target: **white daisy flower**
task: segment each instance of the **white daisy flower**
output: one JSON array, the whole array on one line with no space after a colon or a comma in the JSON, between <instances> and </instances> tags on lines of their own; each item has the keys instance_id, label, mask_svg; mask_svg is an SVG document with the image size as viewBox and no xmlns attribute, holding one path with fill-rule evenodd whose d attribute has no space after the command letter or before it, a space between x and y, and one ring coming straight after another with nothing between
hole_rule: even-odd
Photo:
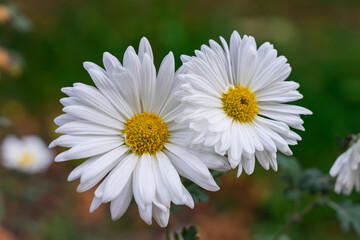
<instances>
[{"instance_id":1,"label":"white daisy flower","mask_svg":"<svg viewBox=\"0 0 360 240\"><path fill-rule=\"evenodd\" d=\"M23 137L24 138L20 139L13 135L8 135L3 141L1 147L2 164L7 168L11 169L15 169L25 173L32 174L46 171L49 167L52 162L53 158L53 154L47 147L47 146L40 137L32 135Z\"/></svg>"},{"instance_id":2,"label":"white daisy flower","mask_svg":"<svg viewBox=\"0 0 360 240\"><path fill-rule=\"evenodd\" d=\"M56 156L55 161L59 162L73 159L90 158L72 171L68 180L80 179L80 184L77 190L81 192L88 190L104 179L95 192L95 196L89 211L93 212L101 203L111 202L110 210L113 220L120 218L128 207L133 195L137 204L141 218L150 225L153 217L160 226L164 227L168 224L170 204L183 204L193 208L194 204L192 197L182 183L180 176L187 178L202 187L210 191L215 191L219 189L208 169L229 170L228 161L210 152L191 150L184 147L184 140L190 131L186 126L175 122L183 107L174 97L174 91L178 84L175 80L174 65L174 58L171 52L166 56L162 62L157 75L153 60L153 55L151 47L147 39L143 38L140 43L138 55L131 46L124 53L123 66L115 57L108 53L104 53L103 61L105 66L105 70L90 62L85 62L84 67L88 71L96 86L94 87L75 82L74 87L63 88L62 91L70 97L60 99L65 113L54 120L60 126L56 132L65 134L54 141L49 147L60 146L72 148Z\"/></svg>"},{"instance_id":3,"label":"white daisy flower","mask_svg":"<svg viewBox=\"0 0 360 240\"><path fill-rule=\"evenodd\" d=\"M338 157L333 165L330 170L330 175L333 177L337 177L335 187L335 192L339 193L343 192L344 194L349 195L355 186L356 191L360 193L360 141L358 138L345 152Z\"/></svg>"},{"instance_id":4,"label":"white daisy flower","mask_svg":"<svg viewBox=\"0 0 360 240\"><path fill-rule=\"evenodd\" d=\"M181 83L180 89L175 93L186 106L180 122L186 122L193 131L189 141L194 145L201 145L214 148L216 152L222 155L227 154L232 168L238 167L238 177L242 172L242 168L248 175L253 172L255 164L255 157L267 171L270 167L276 171L277 167L276 154L278 150L287 155L292 155L289 145L294 145L301 139L299 135L292 131L290 127L304 131L300 114L312 114L309 110L298 106L290 105L284 103L301 99L302 95L296 90L300 85L296 82L284 80L289 76L291 69L284 56L277 57L277 52L270 43L265 43L257 48L254 37L244 36L242 40L238 32L234 31L231 37L230 47L221 36L222 47L214 41L210 39L210 47L203 45L200 51L195 51L196 57L182 56L183 65L179 75Z\"/></svg>"}]
</instances>

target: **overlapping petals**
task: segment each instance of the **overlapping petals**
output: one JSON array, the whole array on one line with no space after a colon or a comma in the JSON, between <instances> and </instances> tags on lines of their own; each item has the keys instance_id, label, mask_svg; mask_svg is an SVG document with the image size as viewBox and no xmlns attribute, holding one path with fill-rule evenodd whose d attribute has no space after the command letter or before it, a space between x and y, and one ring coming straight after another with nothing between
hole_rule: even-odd
<instances>
[{"instance_id":1,"label":"overlapping petals","mask_svg":"<svg viewBox=\"0 0 360 240\"><path fill-rule=\"evenodd\" d=\"M80 178L79 192L85 191L100 183L95 192L95 196L89 211L94 211L101 203L110 202L111 215L114 220L120 218L125 212L128 207L133 195L138 207L141 218L150 225L153 217L160 226L165 227L168 222L171 202L186 205L192 208L194 204L192 197L182 183L180 176L187 178L204 188L211 191L215 191L219 189L208 169L227 170L229 166L225 159L210 152L191 149L184 147L184 140L182 136L188 135L190 131L186 126L175 121L182 112L183 106L173 96L178 83L175 77L173 53L169 53L164 59L157 74L153 61L153 54L149 42L144 37L140 43L138 55L131 46L125 51L123 63L109 53L105 53L103 59L105 70L93 63L87 62L83 64L97 87L76 83L73 86L61 89L68 97L61 99L64 113L55 119L55 123L60 126L56 131L64 134L51 143L49 147L60 146L71 148L59 154L54 161L58 162L75 159L88 158L85 162L74 169L69 176L70 181ZM145 153L141 156L136 154L125 142L123 129L127 121L137 113L150 112L156 114L166 123L169 133L169 139L162 150L153 154Z\"/></svg>"},{"instance_id":2,"label":"overlapping petals","mask_svg":"<svg viewBox=\"0 0 360 240\"><path fill-rule=\"evenodd\" d=\"M351 147L337 158L335 162L330 171L330 175L333 177L336 177L335 192L339 193L343 193L349 195L354 187L357 192L360 192L360 140L357 140Z\"/></svg>"},{"instance_id":3,"label":"overlapping petals","mask_svg":"<svg viewBox=\"0 0 360 240\"><path fill-rule=\"evenodd\" d=\"M282 56L277 56L277 52L270 43L264 43L258 49L254 37L244 36L242 39L236 31L231 36L230 45L220 36L222 46L210 39L210 46L202 45L201 50L195 51L195 57L182 56L183 65L179 72L180 87L176 94L179 99L186 105L184 113L180 118L180 122L187 124L193 131L189 139L189 144L210 147L220 154L228 156L228 160L232 168L238 167L238 176L242 173L243 168L248 175L254 171L255 159L266 169L270 168L277 170L276 154L278 150L287 155L293 154L288 145L294 145L302 138L289 128L303 130L303 121L300 117L301 114L308 115L312 112L300 106L284 104L301 99L302 95L297 91L299 84L292 81L285 81L290 74L291 70L286 58ZM223 108L222 97L233 86L242 86L248 88L255 94L258 107L258 113L255 118L247 122L240 122L233 119L226 114Z\"/></svg>"}]
</instances>

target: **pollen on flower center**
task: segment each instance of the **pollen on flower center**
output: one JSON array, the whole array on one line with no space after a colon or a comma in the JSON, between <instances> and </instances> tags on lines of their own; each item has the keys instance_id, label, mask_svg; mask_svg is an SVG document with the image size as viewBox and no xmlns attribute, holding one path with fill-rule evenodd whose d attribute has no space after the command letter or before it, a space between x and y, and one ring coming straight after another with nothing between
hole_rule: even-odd
<instances>
[{"instance_id":1,"label":"pollen on flower center","mask_svg":"<svg viewBox=\"0 0 360 240\"><path fill-rule=\"evenodd\" d=\"M129 119L125 125L123 132L125 136L125 142L131 149L134 152L138 155L142 155L145 153L153 154L159 151L163 148L169 137L168 128L166 124L160 117L153 113L146 113L139 113Z\"/></svg>"},{"instance_id":2,"label":"pollen on flower center","mask_svg":"<svg viewBox=\"0 0 360 240\"><path fill-rule=\"evenodd\" d=\"M251 89L247 87L237 85L234 87L230 87L227 92L223 94L222 99L223 109L228 116L233 118L235 121L244 122L248 122L254 119L258 113L258 104L255 93Z\"/></svg>"},{"instance_id":3,"label":"pollen on flower center","mask_svg":"<svg viewBox=\"0 0 360 240\"><path fill-rule=\"evenodd\" d=\"M25 154L22 154L21 159L20 157L19 165L22 167L28 167L32 165L34 161L32 154L27 153L23 153Z\"/></svg>"}]
</instances>

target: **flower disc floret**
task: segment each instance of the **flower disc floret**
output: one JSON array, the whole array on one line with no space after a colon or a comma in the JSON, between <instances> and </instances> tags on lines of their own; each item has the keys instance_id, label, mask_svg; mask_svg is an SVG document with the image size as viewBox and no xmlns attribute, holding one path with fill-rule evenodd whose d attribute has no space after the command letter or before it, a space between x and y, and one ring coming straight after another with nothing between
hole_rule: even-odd
<instances>
[{"instance_id":1,"label":"flower disc floret","mask_svg":"<svg viewBox=\"0 0 360 240\"><path fill-rule=\"evenodd\" d=\"M226 93L223 93L222 100L223 105L223 109L228 116L239 122L248 122L254 119L259 112L258 108L258 104L255 93L251 89L247 87L237 85L234 87L230 87Z\"/></svg>"},{"instance_id":2,"label":"flower disc floret","mask_svg":"<svg viewBox=\"0 0 360 240\"><path fill-rule=\"evenodd\" d=\"M129 119L125 125L123 132L125 135L125 143L131 148L133 152L140 156L146 153L153 154L163 149L164 146L168 139L169 135L168 128L166 124L160 117L153 113L146 113L139 113Z\"/></svg>"}]
</instances>

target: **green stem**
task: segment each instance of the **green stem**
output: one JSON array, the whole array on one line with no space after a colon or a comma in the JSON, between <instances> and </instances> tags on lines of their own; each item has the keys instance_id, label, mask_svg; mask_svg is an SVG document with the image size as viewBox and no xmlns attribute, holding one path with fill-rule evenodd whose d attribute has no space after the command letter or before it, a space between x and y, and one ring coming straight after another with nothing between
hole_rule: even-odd
<instances>
[{"instance_id":1,"label":"green stem","mask_svg":"<svg viewBox=\"0 0 360 240\"><path fill-rule=\"evenodd\" d=\"M273 238L273 240L278 240L292 225L297 223L302 220L305 215L306 215L317 206L316 199L310 203L303 209L299 212L292 215L287 219L287 221L282 227L275 235Z\"/></svg>"},{"instance_id":2,"label":"green stem","mask_svg":"<svg viewBox=\"0 0 360 240\"><path fill-rule=\"evenodd\" d=\"M165 232L166 238L166 240L171 240L171 236L170 225L168 222L168 226L167 224L165 231L167 232Z\"/></svg>"},{"instance_id":3,"label":"green stem","mask_svg":"<svg viewBox=\"0 0 360 240\"><path fill-rule=\"evenodd\" d=\"M327 201L327 205L331 208L337 211L337 212L341 212L346 214L347 213L345 209L343 207L336 203L332 201Z\"/></svg>"}]
</instances>

